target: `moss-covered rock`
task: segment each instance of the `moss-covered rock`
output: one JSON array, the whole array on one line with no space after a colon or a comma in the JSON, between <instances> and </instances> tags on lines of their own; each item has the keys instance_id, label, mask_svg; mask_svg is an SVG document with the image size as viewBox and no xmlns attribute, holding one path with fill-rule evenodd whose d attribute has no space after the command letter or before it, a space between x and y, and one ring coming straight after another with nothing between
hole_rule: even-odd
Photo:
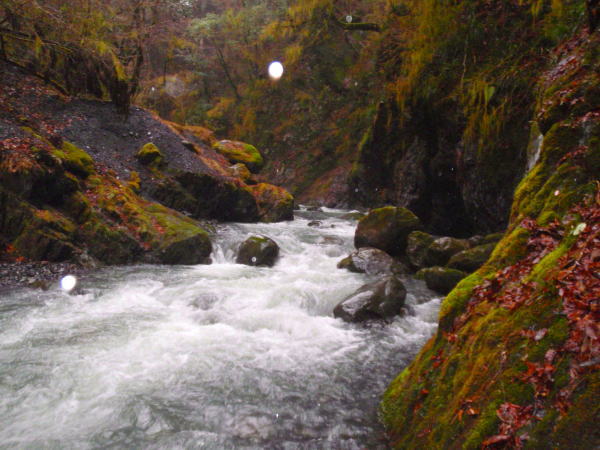
<instances>
[{"instance_id":1,"label":"moss-covered rock","mask_svg":"<svg viewBox=\"0 0 600 450\"><path fill-rule=\"evenodd\" d=\"M453 255L469 248L470 246L469 242L466 240L449 237L441 237L436 239L430 244L425 253L425 262L426 266L444 266Z\"/></svg>"},{"instance_id":2,"label":"moss-covered rock","mask_svg":"<svg viewBox=\"0 0 600 450\"><path fill-rule=\"evenodd\" d=\"M372 210L364 217L359 222L355 233L354 242L356 248L367 247L373 247L384 251L393 256L398 256L402 254L406 248L408 235L412 232L422 228L419 218L406 208L401 208L389 206Z\"/></svg>"},{"instance_id":3,"label":"moss-covered rock","mask_svg":"<svg viewBox=\"0 0 600 450\"><path fill-rule=\"evenodd\" d=\"M457 253L451 257L447 265L448 267L470 273L476 270L486 262L497 244L491 243L477 246Z\"/></svg>"},{"instance_id":4,"label":"moss-covered rock","mask_svg":"<svg viewBox=\"0 0 600 450\"><path fill-rule=\"evenodd\" d=\"M141 164L148 166L152 168L159 168L164 164L165 160L164 156L160 150L155 144L151 143L147 143L136 153L136 157Z\"/></svg>"},{"instance_id":5,"label":"moss-covered rock","mask_svg":"<svg viewBox=\"0 0 600 450\"><path fill-rule=\"evenodd\" d=\"M163 246L158 252L158 260L164 264L185 264L189 265L196 264L205 264L210 263L210 255L212 250L212 246L209 238L205 230L199 229L197 233L187 237L182 237L171 242Z\"/></svg>"},{"instance_id":6,"label":"moss-covered rock","mask_svg":"<svg viewBox=\"0 0 600 450\"><path fill-rule=\"evenodd\" d=\"M54 150L54 155L60 158L65 168L74 174L80 177L85 178L95 172L94 161L88 153L69 142L63 141L62 145L60 150Z\"/></svg>"},{"instance_id":7,"label":"moss-covered rock","mask_svg":"<svg viewBox=\"0 0 600 450\"><path fill-rule=\"evenodd\" d=\"M426 260L427 250L436 238L430 234L420 231L415 231L410 233L407 240L406 254L412 266L418 269L422 268L426 266Z\"/></svg>"},{"instance_id":8,"label":"moss-covered rock","mask_svg":"<svg viewBox=\"0 0 600 450\"><path fill-rule=\"evenodd\" d=\"M286 190L280 187L265 183L258 184L249 186L248 189L254 197L257 203L260 221L265 222L277 222L289 220L293 220L294 202L293 196Z\"/></svg>"},{"instance_id":9,"label":"moss-covered rock","mask_svg":"<svg viewBox=\"0 0 600 450\"><path fill-rule=\"evenodd\" d=\"M252 174L244 163L238 163L231 166L230 170L233 176L241 179L244 183L249 184L255 184L256 182L252 179Z\"/></svg>"},{"instance_id":10,"label":"moss-covered rock","mask_svg":"<svg viewBox=\"0 0 600 450\"><path fill-rule=\"evenodd\" d=\"M468 275L463 271L445 267L436 266L423 269L416 273L416 277L425 281L429 289L444 295L449 293L461 280Z\"/></svg>"},{"instance_id":11,"label":"moss-covered rock","mask_svg":"<svg viewBox=\"0 0 600 450\"><path fill-rule=\"evenodd\" d=\"M263 158L259 151L254 146L243 142L228 140L221 140L213 144L213 148L228 159L232 164L241 163L245 164L252 173L258 173L262 168L264 164Z\"/></svg>"},{"instance_id":12,"label":"moss-covered rock","mask_svg":"<svg viewBox=\"0 0 600 450\"><path fill-rule=\"evenodd\" d=\"M275 263L279 255L279 247L275 241L265 236L251 236L240 245L236 259L236 263L252 266L265 266L272 267Z\"/></svg>"},{"instance_id":13,"label":"moss-covered rock","mask_svg":"<svg viewBox=\"0 0 600 450\"><path fill-rule=\"evenodd\" d=\"M394 276L387 276L381 280L365 285L343 300L335 307L333 313L335 318L340 318L347 322L355 323L375 320L377 321L388 320L398 315L402 314L406 295L406 289L400 280Z\"/></svg>"}]
</instances>

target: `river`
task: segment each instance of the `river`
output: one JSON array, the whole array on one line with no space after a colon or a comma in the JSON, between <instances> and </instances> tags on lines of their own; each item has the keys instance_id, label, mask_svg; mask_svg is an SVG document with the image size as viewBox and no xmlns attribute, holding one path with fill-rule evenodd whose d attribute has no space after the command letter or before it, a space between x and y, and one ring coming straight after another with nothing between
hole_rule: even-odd
<instances>
[{"instance_id":1,"label":"river","mask_svg":"<svg viewBox=\"0 0 600 450\"><path fill-rule=\"evenodd\" d=\"M0 294L0 448L140 448L223 449L230 448L323 449L386 448L376 416L379 400L388 383L403 368L435 330L440 300L419 281L406 279L408 313L387 326L360 327L332 318L332 310L339 301L370 280L367 276L336 269L337 262L351 251L356 222L342 219L343 211L328 209L324 212L299 211L295 221L275 224L229 224L219 226L212 265L190 266L138 266L105 268L79 280L84 293L72 296L60 290L58 284L49 290L17 289ZM236 246L250 234L265 234L281 245L281 256L274 268L258 268L234 264ZM320 227L308 227L309 220L320 219Z\"/></svg>"}]
</instances>

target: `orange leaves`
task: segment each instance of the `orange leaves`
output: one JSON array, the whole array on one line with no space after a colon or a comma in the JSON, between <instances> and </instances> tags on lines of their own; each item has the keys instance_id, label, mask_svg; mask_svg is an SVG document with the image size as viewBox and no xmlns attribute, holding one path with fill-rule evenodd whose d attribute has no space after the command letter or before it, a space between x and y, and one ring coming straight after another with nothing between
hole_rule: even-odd
<instances>
[{"instance_id":1,"label":"orange leaves","mask_svg":"<svg viewBox=\"0 0 600 450\"><path fill-rule=\"evenodd\" d=\"M508 402L501 405L497 411L497 415L501 422L499 433L485 440L482 444L483 449L501 448L507 446L518 449L523 448L523 441L527 439L527 434L517 435L517 431L529 423L533 416L533 406L530 405L523 407Z\"/></svg>"}]
</instances>

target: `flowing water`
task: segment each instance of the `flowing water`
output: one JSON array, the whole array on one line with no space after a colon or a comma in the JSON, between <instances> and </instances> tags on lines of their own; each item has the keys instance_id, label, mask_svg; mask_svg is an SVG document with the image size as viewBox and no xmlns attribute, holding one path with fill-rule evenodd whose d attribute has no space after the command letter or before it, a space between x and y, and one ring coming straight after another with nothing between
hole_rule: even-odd
<instances>
[{"instance_id":1,"label":"flowing water","mask_svg":"<svg viewBox=\"0 0 600 450\"><path fill-rule=\"evenodd\" d=\"M389 325L367 328L346 324L332 317L332 309L342 298L370 280L365 276L337 269L335 264L352 250L352 238L356 223L341 218L342 212L327 209L328 213L300 212L294 222L275 224L233 224L220 227L212 266L142 266L106 268L80 281L85 293L69 296L57 287L45 292L26 288L0 293L0 448L223 448L328 449L377 448L385 446L377 419L377 408L383 389L434 332L439 300L418 281L407 280L407 314ZM234 264L234 248L247 236L257 233L268 235L280 244L282 254L275 268L257 268ZM323 221L320 227L307 227L310 218Z\"/></svg>"}]
</instances>

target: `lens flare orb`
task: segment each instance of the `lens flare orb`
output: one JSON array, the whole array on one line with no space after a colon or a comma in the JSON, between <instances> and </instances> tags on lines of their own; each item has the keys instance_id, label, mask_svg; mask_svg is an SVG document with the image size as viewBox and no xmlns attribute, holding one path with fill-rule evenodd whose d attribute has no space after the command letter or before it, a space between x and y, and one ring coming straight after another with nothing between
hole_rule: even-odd
<instances>
[{"instance_id":1,"label":"lens flare orb","mask_svg":"<svg viewBox=\"0 0 600 450\"><path fill-rule=\"evenodd\" d=\"M283 66L280 62L276 61L274 61L269 65L268 69L269 77L274 80L278 80L282 77L284 70Z\"/></svg>"},{"instance_id":2,"label":"lens flare orb","mask_svg":"<svg viewBox=\"0 0 600 450\"><path fill-rule=\"evenodd\" d=\"M77 283L77 280L75 276L71 275L67 275L60 280L60 285L63 290L67 292L69 292L74 289Z\"/></svg>"}]
</instances>

